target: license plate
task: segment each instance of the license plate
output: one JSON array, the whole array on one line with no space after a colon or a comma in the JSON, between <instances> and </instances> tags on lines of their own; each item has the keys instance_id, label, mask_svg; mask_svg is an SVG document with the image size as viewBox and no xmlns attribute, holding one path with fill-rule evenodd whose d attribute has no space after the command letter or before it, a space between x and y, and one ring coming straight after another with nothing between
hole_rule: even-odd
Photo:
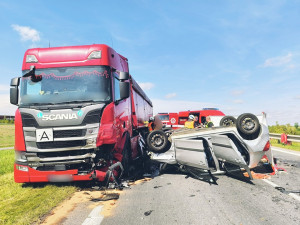
<instances>
[{"instance_id":1,"label":"license plate","mask_svg":"<svg viewBox=\"0 0 300 225\"><path fill-rule=\"evenodd\" d=\"M69 182L73 181L73 176L70 174L66 174L64 175L49 175L48 177L48 181L51 182Z\"/></svg>"},{"instance_id":2,"label":"license plate","mask_svg":"<svg viewBox=\"0 0 300 225\"><path fill-rule=\"evenodd\" d=\"M48 142L53 141L53 129L51 128L47 128L49 129L37 129L36 132L36 142Z\"/></svg>"}]
</instances>

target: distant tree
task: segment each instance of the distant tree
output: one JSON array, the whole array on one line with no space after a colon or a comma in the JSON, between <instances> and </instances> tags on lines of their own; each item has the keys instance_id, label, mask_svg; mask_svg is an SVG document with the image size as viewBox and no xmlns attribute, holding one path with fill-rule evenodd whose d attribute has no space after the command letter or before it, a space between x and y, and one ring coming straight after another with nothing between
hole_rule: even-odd
<instances>
[{"instance_id":1,"label":"distant tree","mask_svg":"<svg viewBox=\"0 0 300 225\"><path fill-rule=\"evenodd\" d=\"M297 122L294 124L294 126L297 130L299 126Z\"/></svg>"}]
</instances>

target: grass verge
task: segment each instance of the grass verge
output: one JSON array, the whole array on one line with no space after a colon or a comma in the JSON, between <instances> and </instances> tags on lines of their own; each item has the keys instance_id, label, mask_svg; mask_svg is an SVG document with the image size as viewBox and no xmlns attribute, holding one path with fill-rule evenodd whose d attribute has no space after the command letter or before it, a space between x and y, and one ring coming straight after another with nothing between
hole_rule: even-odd
<instances>
[{"instance_id":1,"label":"grass verge","mask_svg":"<svg viewBox=\"0 0 300 225\"><path fill-rule=\"evenodd\" d=\"M300 151L300 143L294 142L291 143L291 145L285 145L281 143L278 143L278 140L274 139L271 139L270 142L272 146L278 147L282 148L296 151Z\"/></svg>"},{"instance_id":2,"label":"grass verge","mask_svg":"<svg viewBox=\"0 0 300 225\"><path fill-rule=\"evenodd\" d=\"M72 195L77 189L74 183L70 184L20 184L14 182L13 173L14 151L10 150L1 150L0 155L0 225L15 224L32 224L41 222L41 218L49 212L53 208L65 199Z\"/></svg>"},{"instance_id":3,"label":"grass verge","mask_svg":"<svg viewBox=\"0 0 300 225\"><path fill-rule=\"evenodd\" d=\"M15 129L14 124L7 125L1 124L0 125L0 148L9 147L15 146L14 145L14 131Z\"/></svg>"}]
</instances>

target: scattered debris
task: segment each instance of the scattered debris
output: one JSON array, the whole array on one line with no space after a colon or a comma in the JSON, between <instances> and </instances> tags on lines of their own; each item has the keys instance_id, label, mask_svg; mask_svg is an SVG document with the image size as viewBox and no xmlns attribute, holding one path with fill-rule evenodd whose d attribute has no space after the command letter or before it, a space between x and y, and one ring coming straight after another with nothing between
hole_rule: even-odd
<instances>
[{"instance_id":1,"label":"scattered debris","mask_svg":"<svg viewBox=\"0 0 300 225\"><path fill-rule=\"evenodd\" d=\"M157 188L163 187L161 186L154 186L155 190Z\"/></svg>"},{"instance_id":2,"label":"scattered debris","mask_svg":"<svg viewBox=\"0 0 300 225\"><path fill-rule=\"evenodd\" d=\"M294 193L300 193L300 190L291 190L287 191L285 188L278 186L276 187L275 188L275 189L280 191L281 192L285 194Z\"/></svg>"},{"instance_id":3,"label":"scattered debris","mask_svg":"<svg viewBox=\"0 0 300 225\"><path fill-rule=\"evenodd\" d=\"M154 210L148 210L150 211L146 211L144 214L145 216L149 216Z\"/></svg>"},{"instance_id":4,"label":"scattered debris","mask_svg":"<svg viewBox=\"0 0 300 225\"><path fill-rule=\"evenodd\" d=\"M94 202L100 201L104 201L115 200L119 199L119 193L105 193L103 195L98 198L94 198L90 200Z\"/></svg>"},{"instance_id":5,"label":"scattered debris","mask_svg":"<svg viewBox=\"0 0 300 225\"><path fill-rule=\"evenodd\" d=\"M253 172L255 171L251 171L251 176L252 174L253 179L269 179L270 177L271 176L267 174L257 173ZM243 174L245 177L249 177L249 176L248 172L244 172Z\"/></svg>"}]
</instances>

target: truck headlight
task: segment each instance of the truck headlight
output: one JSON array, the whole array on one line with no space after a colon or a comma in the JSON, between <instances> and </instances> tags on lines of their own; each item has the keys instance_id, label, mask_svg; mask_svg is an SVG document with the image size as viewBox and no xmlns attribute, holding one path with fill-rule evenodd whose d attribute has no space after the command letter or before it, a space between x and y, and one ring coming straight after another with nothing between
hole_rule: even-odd
<instances>
[{"instance_id":1,"label":"truck headlight","mask_svg":"<svg viewBox=\"0 0 300 225\"><path fill-rule=\"evenodd\" d=\"M27 166L17 165L16 164L16 169L21 171L28 172L28 167Z\"/></svg>"}]
</instances>

